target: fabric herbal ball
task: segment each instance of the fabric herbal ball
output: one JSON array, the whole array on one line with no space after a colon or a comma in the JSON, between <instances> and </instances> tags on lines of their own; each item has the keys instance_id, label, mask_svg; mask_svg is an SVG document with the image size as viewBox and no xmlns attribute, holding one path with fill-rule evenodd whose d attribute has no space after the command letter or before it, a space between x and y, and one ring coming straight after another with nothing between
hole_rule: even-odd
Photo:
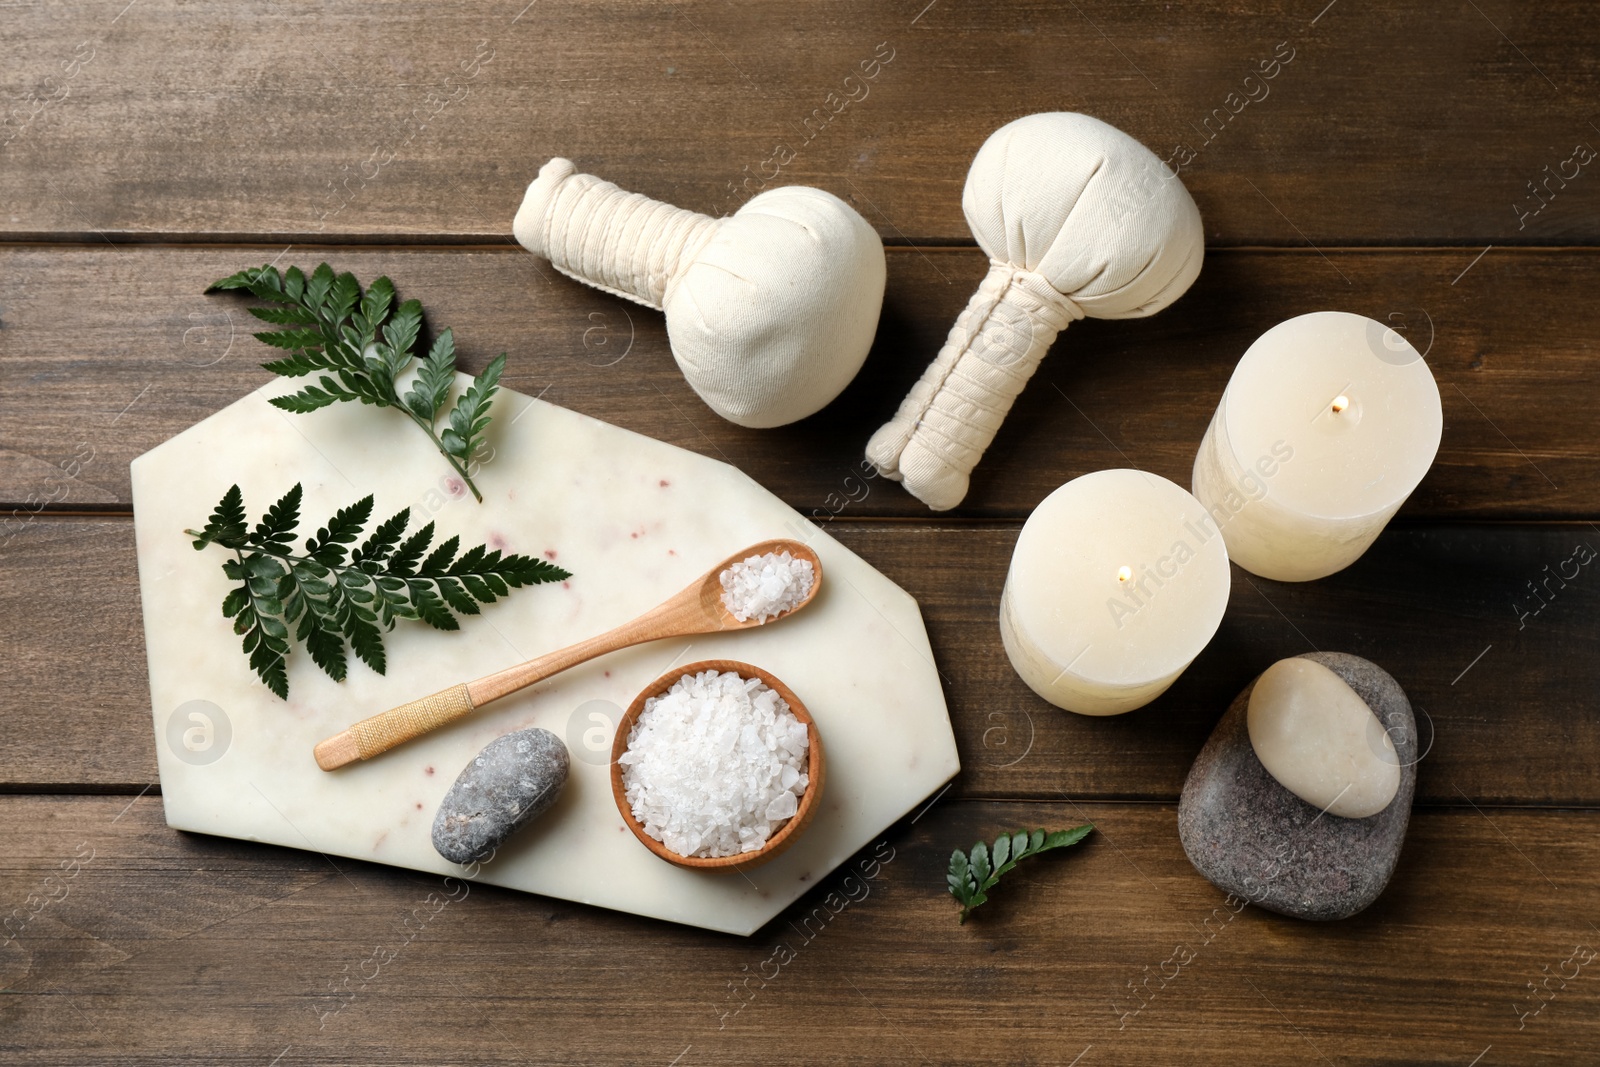
<instances>
[{"instance_id":1,"label":"fabric herbal ball","mask_svg":"<svg viewBox=\"0 0 1600 1067\"><path fill-rule=\"evenodd\" d=\"M549 160L528 188L513 225L517 241L567 275L592 286L664 311L671 350L688 383L717 414L740 425L759 429L783 425L811 415L836 397L858 373L874 338L885 286L885 260L880 238L854 209L832 194L810 187L783 187L759 194L730 217L713 218L656 201L577 170L568 159Z\"/></svg>"},{"instance_id":2,"label":"fabric herbal ball","mask_svg":"<svg viewBox=\"0 0 1600 1067\"><path fill-rule=\"evenodd\" d=\"M795 185L763 192L723 222L696 259L666 288L667 327L673 353L689 384L719 414L738 425L761 428L783 425L813 414L842 392L859 371L873 342L887 276L880 237L855 210L830 192Z\"/></svg>"},{"instance_id":3,"label":"fabric herbal ball","mask_svg":"<svg viewBox=\"0 0 1600 1067\"><path fill-rule=\"evenodd\" d=\"M1154 314L1178 298L1198 275L1204 251L1200 213L1175 173L1132 137L1090 116L1070 113L1042 113L1015 120L993 133L980 149L967 175L962 208L977 242L990 257L990 270L949 332L947 340L895 413L869 440L865 454L885 477L898 481L935 511L956 507L967 494L971 475L1012 405L1061 330L1080 318L1133 318Z\"/></svg>"},{"instance_id":4,"label":"fabric herbal ball","mask_svg":"<svg viewBox=\"0 0 1600 1067\"><path fill-rule=\"evenodd\" d=\"M1022 117L998 129L984 143L971 165L962 199L963 211L975 239L990 257L1039 274L1091 318L1141 318L1161 310L1181 296L1200 273L1205 238L1198 208L1177 175L1145 146L1116 127L1082 113L1052 112Z\"/></svg>"}]
</instances>

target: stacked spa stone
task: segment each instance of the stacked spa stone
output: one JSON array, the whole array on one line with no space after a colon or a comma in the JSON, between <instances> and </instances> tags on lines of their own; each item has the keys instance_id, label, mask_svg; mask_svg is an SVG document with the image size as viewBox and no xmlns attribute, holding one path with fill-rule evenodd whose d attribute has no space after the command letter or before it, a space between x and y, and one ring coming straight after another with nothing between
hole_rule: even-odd
<instances>
[{"instance_id":1,"label":"stacked spa stone","mask_svg":"<svg viewBox=\"0 0 1600 1067\"><path fill-rule=\"evenodd\" d=\"M1389 674L1365 659L1347 654L1318 652L1278 663L1238 696L1216 727L1189 773L1179 804L1179 832L1186 853L1197 870L1218 887L1269 910L1308 920L1342 919L1363 910L1381 894L1395 869L1409 820L1418 760L1415 720L1405 692ZM1354 704L1344 699L1318 668L1326 668L1360 700ZM1252 713L1252 696L1259 687L1275 690L1265 696ZM1353 717L1364 703L1370 722Z\"/></svg>"}]
</instances>

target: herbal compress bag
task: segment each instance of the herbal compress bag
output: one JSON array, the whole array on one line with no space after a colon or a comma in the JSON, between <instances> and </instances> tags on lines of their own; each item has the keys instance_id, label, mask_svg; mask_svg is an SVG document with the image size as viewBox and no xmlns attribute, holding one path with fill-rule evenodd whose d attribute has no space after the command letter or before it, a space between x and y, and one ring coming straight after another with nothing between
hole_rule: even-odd
<instances>
[{"instance_id":1,"label":"herbal compress bag","mask_svg":"<svg viewBox=\"0 0 1600 1067\"><path fill-rule=\"evenodd\" d=\"M830 193L800 185L759 193L731 217L715 218L670 206L577 171L572 161L558 157L545 164L529 187L513 224L517 241L565 274L600 289L665 312L671 350L690 385L715 412L738 425L759 428L779 426L806 417L826 405L853 379L870 349L881 308L885 281L884 254L879 236L854 209Z\"/></svg>"},{"instance_id":2,"label":"herbal compress bag","mask_svg":"<svg viewBox=\"0 0 1600 1067\"><path fill-rule=\"evenodd\" d=\"M961 204L969 227L990 260L990 270L949 333L946 343L888 423L871 438L865 453L878 469L937 511L953 508L966 496L971 472L1058 332L1079 318L1125 319L1151 315L1179 298L1197 276L1203 257L1203 231L1198 209L1177 176L1140 143L1108 124L1080 113L1031 114L999 129L981 147L969 171Z\"/></svg>"}]
</instances>

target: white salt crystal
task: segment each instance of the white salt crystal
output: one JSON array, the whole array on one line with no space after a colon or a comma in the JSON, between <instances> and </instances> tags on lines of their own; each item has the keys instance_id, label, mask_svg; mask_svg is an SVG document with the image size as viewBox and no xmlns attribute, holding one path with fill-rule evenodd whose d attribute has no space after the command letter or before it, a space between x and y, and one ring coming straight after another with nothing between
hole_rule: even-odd
<instances>
[{"instance_id":1,"label":"white salt crystal","mask_svg":"<svg viewBox=\"0 0 1600 1067\"><path fill-rule=\"evenodd\" d=\"M626 798L645 832L679 855L706 858L729 856L760 849L798 809L798 799L808 786L808 732L780 696L758 679L743 679L737 673L709 671L683 677L661 696L649 698L629 734L628 747L619 758Z\"/></svg>"},{"instance_id":2,"label":"white salt crystal","mask_svg":"<svg viewBox=\"0 0 1600 1067\"><path fill-rule=\"evenodd\" d=\"M765 817L770 820L783 820L791 817L796 813L798 805L794 794L786 790L770 802L766 808Z\"/></svg>"},{"instance_id":3,"label":"white salt crystal","mask_svg":"<svg viewBox=\"0 0 1600 1067\"><path fill-rule=\"evenodd\" d=\"M727 610L742 623L754 617L759 624L793 609L809 595L814 582L814 568L809 560L796 558L788 552L752 556L731 566L720 573L719 578L724 591L722 599Z\"/></svg>"}]
</instances>

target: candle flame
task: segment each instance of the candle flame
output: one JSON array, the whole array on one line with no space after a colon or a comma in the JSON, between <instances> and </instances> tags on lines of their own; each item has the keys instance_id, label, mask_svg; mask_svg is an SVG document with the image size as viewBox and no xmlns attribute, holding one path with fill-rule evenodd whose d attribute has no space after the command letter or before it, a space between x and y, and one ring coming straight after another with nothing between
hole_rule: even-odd
<instances>
[{"instance_id":1,"label":"candle flame","mask_svg":"<svg viewBox=\"0 0 1600 1067\"><path fill-rule=\"evenodd\" d=\"M1125 582L1131 579L1132 575L1132 569L1125 565L1120 567L1117 573L1117 580L1120 582Z\"/></svg>"},{"instance_id":2,"label":"candle flame","mask_svg":"<svg viewBox=\"0 0 1600 1067\"><path fill-rule=\"evenodd\" d=\"M1336 414L1340 413L1347 409L1350 405L1350 398L1346 395L1342 394L1334 398L1331 405L1331 410Z\"/></svg>"}]
</instances>

